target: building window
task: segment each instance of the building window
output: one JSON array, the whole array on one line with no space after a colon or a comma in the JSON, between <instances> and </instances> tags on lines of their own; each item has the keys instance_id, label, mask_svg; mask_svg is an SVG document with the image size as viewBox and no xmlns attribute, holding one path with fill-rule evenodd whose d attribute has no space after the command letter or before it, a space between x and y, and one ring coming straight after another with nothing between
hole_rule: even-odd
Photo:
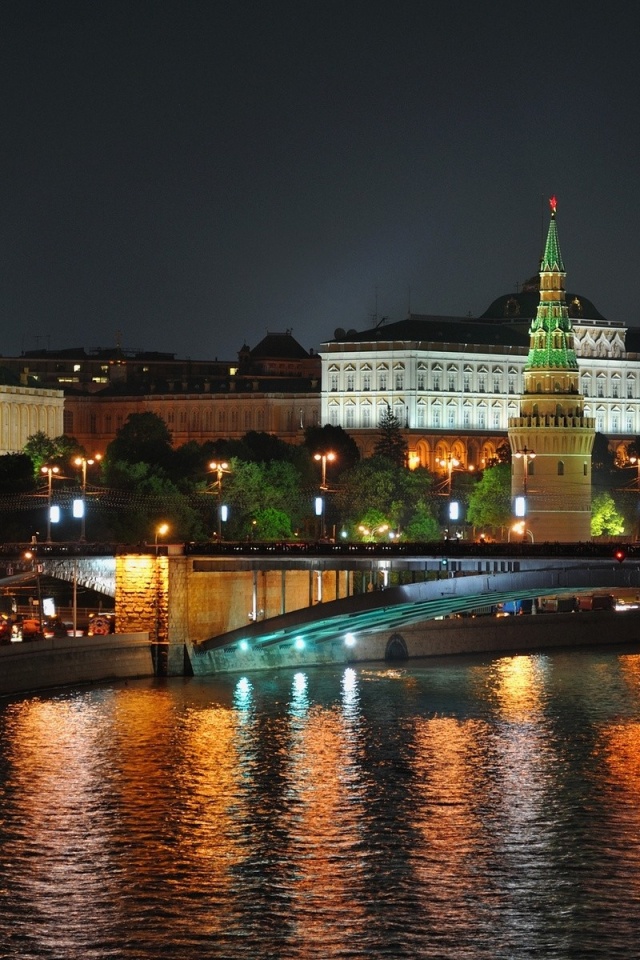
<instances>
[{"instance_id":1,"label":"building window","mask_svg":"<svg viewBox=\"0 0 640 960\"><path fill-rule=\"evenodd\" d=\"M338 411L336 407L330 407L330 423L333 427L338 425Z\"/></svg>"},{"instance_id":2,"label":"building window","mask_svg":"<svg viewBox=\"0 0 640 960\"><path fill-rule=\"evenodd\" d=\"M613 414L612 419L612 432L616 433L619 432L619 417L617 414Z\"/></svg>"},{"instance_id":3,"label":"building window","mask_svg":"<svg viewBox=\"0 0 640 960\"><path fill-rule=\"evenodd\" d=\"M361 419L362 417L362 424L363 428L370 428L370 406L366 406L362 408Z\"/></svg>"},{"instance_id":4,"label":"building window","mask_svg":"<svg viewBox=\"0 0 640 960\"><path fill-rule=\"evenodd\" d=\"M418 428L424 428L425 424L425 408L423 404L419 404L417 408L417 424Z\"/></svg>"},{"instance_id":5,"label":"building window","mask_svg":"<svg viewBox=\"0 0 640 960\"><path fill-rule=\"evenodd\" d=\"M511 395L515 393L515 376L513 375L509 375L508 380L508 391Z\"/></svg>"},{"instance_id":6,"label":"building window","mask_svg":"<svg viewBox=\"0 0 640 960\"><path fill-rule=\"evenodd\" d=\"M626 431L629 433L633 432L633 416L629 414L626 418Z\"/></svg>"},{"instance_id":7,"label":"building window","mask_svg":"<svg viewBox=\"0 0 640 960\"><path fill-rule=\"evenodd\" d=\"M265 420L265 414L264 409L259 409L256 414L257 422L257 428L260 432L260 430L264 430Z\"/></svg>"},{"instance_id":8,"label":"building window","mask_svg":"<svg viewBox=\"0 0 640 960\"><path fill-rule=\"evenodd\" d=\"M628 382L627 385L627 398L629 399L633 399L633 382Z\"/></svg>"},{"instance_id":9,"label":"building window","mask_svg":"<svg viewBox=\"0 0 640 960\"><path fill-rule=\"evenodd\" d=\"M558 461L557 468L557 475L560 476L564 476L564 462L562 461Z\"/></svg>"},{"instance_id":10,"label":"building window","mask_svg":"<svg viewBox=\"0 0 640 960\"><path fill-rule=\"evenodd\" d=\"M447 413L447 417L448 427L452 429L455 425L456 418L455 414L456 412L454 407L449 407Z\"/></svg>"},{"instance_id":11,"label":"building window","mask_svg":"<svg viewBox=\"0 0 640 960\"><path fill-rule=\"evenodd\" d=\"M387 387L387 373L383 371L379 373L379 391L386 391Z\"/></svg>"},{"instance_id":12,"label":"building window","mask_svg":"<svg viewBox=\"0 0 640 960\"><path fill-rule=\"evenodd\" d=\"M467 373L464 374L463 384L464 392L470 392L470 375Z\"/></svg>"},{"instance_id":13,"label":"building window","mask_svg":"<svg viewBox=\"0 0 640 960\"><path fill-rule=\"evenodd\" d=\"M604 414L598 414L596 418L596 428L598 432L604 432Z\"/></svg>"},{"instance_id":14,"label":"building window","mask_svg":"<svg viewBox=\"0 0 640 960\"><path fill-rule=\"evenodd\" d=\"M245 430L249 431L251 428L251 419L252 419L250 410L246 410L244 414L244 424Z\"/></svg>"},{"instance_id":15,"label":"building window","mask_svg":"<svg viewBox=\"0 0 640 960\"><path fill-rule=\"evenodd\" d=\"M348 405L346 411L346 424L347 428L354 428L354 405Z\"/></svg>"},{"instance_id":16,"label":"building window","mask_svg":"<svg viewBox=\"0 0 640 960\"><path fill-rule=\"evenodd\" d=\"M603 398L604 396L604 384L602 379L597 380L597 397L599 398Z\"/></svg>"},{"instance_id":17,"label":"building window","mask_svg":"<svg viewBox=\"0 0 640 960\"><path fill-rule=\"evenodd\" d=\"M70 411L64 410L63 415L63 427L65 435L73 435L74 431L74 420L73 413Z\"/></svg>"},{"instance_id":18,"label":"building window","mask_svg":"<svg viewBox=\"0 0 640 960\"><path fill-rule=\"evenodd\" d=\"M330 389L334 392L338 390L338 373L332 373L330 377Z\"/></svg>"},{"instance_id":19,"label":"building window","mask_svg":"<svg viewBox=\"0 0 640 960\"><path fill-rule=\"evenodd\" d=\"M440 428L441 422L441 412L439 407L435 407L433 411L433 422L435 428Z\"/></svg>"},{"instance_id":20,"label":"building window","mask_svg":"<svg viewBox=\"0 0 640 960\"><path fill-rule=\"evenodd\" d=\"M463 413L463 428L469 428L470 424L470 412L468 408L464 408Z\"/></svg>"},{"instance_id":21,"label":"building window","mask_svg":"<svg viewBox=\"0 0 640 960\"><path fill-rule=\"evenodd\" d=\"M91 413L89 417L89 431L92 435L97 433L97 419L95 413Z\"/></svg>"},{"instance_id":22,"label":"building window","mask_svg":"<svg viewBox=\"0 0 640 960\"><path fill-rule=\"evenodd\" d=\"M614 398L618 398L619 396L619 384L618 380L613 380L612 385L612 397Z\"/></svg>"},{"instance_id":23,"label":"building window","mask_svg":"<svg viewBox=\"0 0 640 960\"><path fill-rule=\"evenodd\" d=\"M417 376L417 389L422 392L425 388L425 379L424 372L420 371Z\"/></svg>"},{"instance_id":24,"label":"building window","mask_svg":"<svg viewBox=\"0 0 640 960\"><path fill-rule=\"evenodd\" d=\"M347 374L346 381L346 387L347 391L353 391L354 389L355 379L354 374L350 372Z\"/></svg>"},{"instance_id":25,"label":"building window","mask_svg":"<svg viewBox=\"0 0 640 960\"><path fill-rule=\"evenodd\" d=\"M500 412L496 410L497 411L493 411L493 428L495 429L499 429L500 425Z\"/></svg>"},{"instance_id":26,"label":"building window","mask_svg":"<svg viewBox=\"0 0 640 960\"><path fill-rule=\"evenodd\" d=\"M455 391L456 387L455 386L455 375L453 374L449 374L448 377L448 388L450 392L451 392Z\"/></svg>"},{"instance_id":27,"label":"building window","mask_svg":"<svg viewBox=\"0 0 640 960\"><path fill-rule=\"evenodd\" d=\"M478 424L479 428L484 429L486 426L486 412L484 408L480 408L478 415Z\"/></svg>"},{"instance_id":28,"label":"building window","mask_svg":"<svg viewBox=\"0 0 640 960\"><path fill-rule=\"evenodd\" d=\"M588 476L588 466L587 462L584 462L583 465L583 476Z\"/></svg>"},{"instance_id":29,"label":"building window","mask_svg":"<svg viewBox=\"0 0 640 960\"><path fill-rule=\"evenodd\" d=\"M440 374L438 373L434 373L433 376L433 390L435 391L439 391L440 389Z\"/></svg>"},{"instance_id":30,"label":"building window","mask_svg":"<svg viewBox=\"0 0 640 960\"><path fill-rule=\"evenodd\" d=\"M395 377L395 389L399 391L404 390L404 376L403 372L396 372Z\"/></svg>"},{"instance_id":31,"label":"building window","mask_svg":"<svg viewBox=\"0 0 640 960\"><path fill-rule=\"evenodd\" d=\"M481 394L486 392L486 377L484 374L480 374L478 378L478 390Z\"/></svg>"},{"instance_id":32,"label":"building window","mask_svg":"<svg viewBox=\"0 0 640 960\"><path fill-rule=\"evenodd\" d=\"M499 393L500 391L500 380L499 376L494 375L493 380L493 392L495 393Z\"/></svg>"},{"instance_id":33,"label":"building window","mask_svg":"<svg viewBox=\"0 0 640 960\"><path fill-rule=\"evenodd\" d=\"M370 391L371 387L371 377L370 373L364 373L362 377L362 387L363 391Z\"/></svg>"}]
</instances>

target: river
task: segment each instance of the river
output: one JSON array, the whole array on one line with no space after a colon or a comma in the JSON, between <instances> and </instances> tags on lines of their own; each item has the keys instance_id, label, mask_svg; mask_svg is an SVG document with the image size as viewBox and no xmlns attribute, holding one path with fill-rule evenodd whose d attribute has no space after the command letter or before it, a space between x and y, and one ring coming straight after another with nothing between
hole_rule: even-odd
<instances>
[{"instance_id":1,"label":"river","mask_svg":"<svg viewBox=\"0 0 640 960\"><path fill-rule=\"evenodd\" d=\"M144 680L51 692L0 701L0 957L24 960L148 960L165 956L178 960L333 960L403 959L496 960L639 957L638 914L640 895L640 646L517 656L420 660L395 668L380 664L294 670L200 679Z\"/></svg>"}]
</instances>

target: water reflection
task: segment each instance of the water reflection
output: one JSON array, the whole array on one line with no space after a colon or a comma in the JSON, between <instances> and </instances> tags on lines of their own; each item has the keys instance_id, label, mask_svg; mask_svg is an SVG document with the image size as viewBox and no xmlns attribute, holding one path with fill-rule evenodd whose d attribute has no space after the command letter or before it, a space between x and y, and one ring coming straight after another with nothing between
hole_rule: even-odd
<instances>
[{"instance_id":1,"label":"water reflection","mask_svg":"<svg viewBox=\"0 0 640 960\"><path fill-rule=\"evenodd\" d=\"M628 907L640 893L640 813L640 654L583 653L415 663L404 669L361 667L303 670L196 681L140 682L6 702L0 710L0 936L7 956L143 960L168 955L178 958L394 958L593 958L636 957L634 917Z\"/></svg>"}]
</instances>

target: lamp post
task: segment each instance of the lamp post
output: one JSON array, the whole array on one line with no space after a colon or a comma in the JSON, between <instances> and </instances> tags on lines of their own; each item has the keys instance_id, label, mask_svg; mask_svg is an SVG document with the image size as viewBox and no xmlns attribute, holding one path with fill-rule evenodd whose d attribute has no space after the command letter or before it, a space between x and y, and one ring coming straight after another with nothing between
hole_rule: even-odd
<instances>
[{"instance_id":1,"label":"lamp post","mask_svg":"<svg viewBox=\"0 0 640 960\"><path fill-rule=\"evenodd\" d=\"M460 463L456 458L449 454L446 459L440 459L439 464L447 470L448 477L447 488L447 495L451 497L452 487L452 473L454 468L460 465Z\"/></svg>"},{"instance_id":2,"label":"lamp post","mask_svg":"<svg viewBox=\"0 0 640 960\"><path fill-rule=\"evenodd\" d=\"M331 451L326 453L316 453L314 456L314 460L321 462L321 468L322 468L320 489L324 491L328 489L326 480L327 462L333 462L338 458L334 452Z\"/></svg>"},{"instance_id":3,"label":"lamp post","mask_svg":"<svg viewBox=\"0 0 640 960\"><path fill-rule=\"evenodd\" d=\"M81 467L82 473L82 503L81 526L81 533L80 540L85 542L86 536L86 489L87 467L92 465L101 459L101 454L95 454L93 458L87 458L79 456L74 459L74 464Z\"/></svg>"},{"instance_id":4,"label":"lamp post","mask_svg":"<svg viewBox=\"0 0 640 960\"><path fill-rule=\"evenodd\" d=\"M48 476L48 496L47 519L47 542L51 543L51 523L52 489L52 479L53 475L59 473L59 467L55 466L43 466L40 471Z\"/></svg>"},{"instance_id":5,"label":"lamp post","mask_svg":"<svg viewBox=\"0 0 640 960\"><path fill-rule=\"evenodd\" d=\"M213 461L209 463L209 468L216 473L216 480L218 501L217 510L217 534L218 542L222 541L222 480L224 473L230 473L229 464L225 461Z\"/></svg>"},{"instance_id":6,"label":"lamp post","mask_svg":"<svg viewBox=\"0 0 640 960\"><path fill-rule=\"evenodd\" d=\"M35 575L37 592L38 612L39 632L41 636L44 636L44 628L42 608L42 596L40 574L40 568L37 561L37 557L35 551L26 551L24 555L25 560L31 561L31 567L32 571Z\"/></svg>"},{"instance_id":7,"label":"lamp post","mask_svg":"<svg viewBox=\"0 0 640 960\"><path fill-rule=\"evenodd\" d=\"M525 446L520 450L515 453L515 457L519 459L523 459L524 470L523 473L523 492L526 498L527 492L527 488L528 466L529 462L536 458L536 453Z\"/></svg>"},{"instance_id":8,"label":"lamp post","mask_svg":"<svg viewBox=\"0 0 640 960\"><path fill-rule=\"evenodd\" d=\"M155 532L155 553L158 557L158 538L167 534L169 530L169 523L163 522L156 527Z\"/></svg>"},{"instance_id":9,"label":"lamp post","mask_svg":"<svg viewBox=\"0 0 640 960\"><path fill-rule=\"evenodd\" d=\"M640 458L632 455L629 459L629 463L637 467L636 485L640 494Z\"/></svg>"}]
</instances>

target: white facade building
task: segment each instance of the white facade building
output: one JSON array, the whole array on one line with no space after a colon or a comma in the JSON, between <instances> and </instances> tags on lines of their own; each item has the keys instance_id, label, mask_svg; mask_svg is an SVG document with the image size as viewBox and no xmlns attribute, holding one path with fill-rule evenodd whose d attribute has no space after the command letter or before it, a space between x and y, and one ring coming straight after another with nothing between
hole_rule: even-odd
<instances>
[{"instance_id":1,"label":"white facade building","mask_svg":"<svg viewBox=\"0 0 640 960\"><path fill-rule=\"evenodd\" d=\"M480 469L507 440L508 418L518 416L519 398L524 389L523 373L529 347L528 331L539 300L537 276L518 293L500 297L480 319L410 315L403 321L379 325L363 332L336 330L334 339L322 344L322 422L341 426L353 436L364 455L369 455L375 445L380 414L389 406L403 425L409 446L411 466L421 465L437 471L440 461L453 456L465 467ZM590 301L575 294L567 294L567 304L573 325L585 416L595 418L597 431L607 436L613 449L623 450L625 443L640 433L640 331L602 317Z\"/></svg>"},{"instance_id":2,"label":"white facade building","mask_svg":"<svg viewBox=\"0 0 640 960\"><path fill-rule=\"evenodd\" d=\"M21 453L29 437L41 431L51 438L59 436L63 433L63 415L64 395L61 390L40 389L29 386L18 386L10 384L0 384L0 455Z\"/></svg>"}]
</instances>

